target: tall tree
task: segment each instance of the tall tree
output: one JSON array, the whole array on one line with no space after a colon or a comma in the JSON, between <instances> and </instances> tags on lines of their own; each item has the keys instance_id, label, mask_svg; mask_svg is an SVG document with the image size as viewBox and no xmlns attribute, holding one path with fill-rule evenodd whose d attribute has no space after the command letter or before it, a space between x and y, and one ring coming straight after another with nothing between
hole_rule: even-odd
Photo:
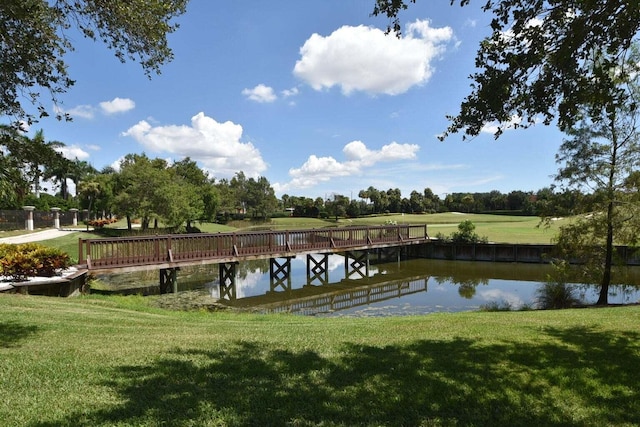
<instances>
[{"instance_id":1,"label":"tall tree","mask_svg":"<svg viewBox=\"0 0 640 427\"><path fill-rule=\"evenodd\" d=\"M254 217L262 216L265 221L269 214L275 210L277 205L277 199L274 191L266 177L261 176L256 180L252 178L247 179L246 202L247 209L251 211Z\"/></svg>"},{"instance_id":2,"label":"tall tree","mask_svg":"<svg viewBox=\"0 0 640 427\"><path fill-rule=\"evenodd\" d=\"M386 209L392 212L397 213L401 212L401 202L402 198L401 194L401 190L397 188L393 189L388 189L386 193L387 197L387 204Z\"/></svg>"},{"instance_id":3,"label":"tall tree","mask_svg":"<svg viewBox=\"0 0 640 427\"><path fill-rule=\"evenodd\" d=\"M148 229L151 220L158 217L160 209L160 204L165 201L158 197L158 193L169 180L166 175L166 161L158 159L150 159L144 154L128 154L121 163L120 172L116 178L114 206L118 215L127 217L128 227L131 228L131 219L140 217L142 229Z\"/></svg>"},{"instance_id":4,"label":"tall tree","mask_svg":"<svg viewBox=\"0 0 640 427\"><path fill-rule=\"evenodd\" d=\"M192 187L196 193L190 196L191 217L187 218L187 228L191 228L191 221L196 220L203 220L210 221L214 219L218 208L218 193L208 176L208 173L201 169L196 162L187 157L180 161L174 162L171 168L183 180L186 185Z\"/></svg>"},{"instance_id":5,"label":"tall tree","mask_svg":"<svg viewBox=\"0 0 640 427\"><path fill-rule=\"evenodd\" d=\"M497 138L507 125L526 127L541 121L548 125L556 120L562 132L571 129L586 114L597 120L601 110L609 105L631 103L624 91L620 91L615 77L609 71L616 66L623 72L629 50L640 29L640 8L635 0L597 0L585 1L563 0L487 0L482 9L492 14L491 35L481 42L477 52L476 65L479 71L470 76L473 80L471 94L462 101L459 115L449 117L451 122L443 137L453 132L463 132L469 136L478 135L485 123L497 121L502 124L495 133ZM386 15L390 19L389 30L400 31L399 14L416 0L376 0L373 15ZM461 5L468 5L470 0L459 0Z\"/></svg>"},{"instance_id":6,"label":"tall tree","mask_svg":"<svg viewBox=\"0 0 640 427\"><path fill-rule=\"evenodd\" d=\"M39 198L41 187L41 180L54 178L62 184L61 190L64 197L64 192L66 188L58 178L60 175L65 176L70 164L57 149L65 145L58 141L46 141L43 130L38 130L31 139L26 136L21 134L15 145L11 148L12 152L23 164L24 172L31 185L35 196Z\"/></svg>"},{"instance_id":7,"label":"tall tree","mask_svg":"<svg viewBox=\"0 0 640 427\"><path fill-rule=\"evenodd\" d=\"M97 201L100 196L102 191L102 187L101 182L97 179L88 179L83 181L79 184L77 188L78 196L81 197L87 201L87 208L88 212L92 213L95 207Z\"/></svg>"},{"instance_id":8,"label":"tall tree","mask_svg":"<svg viewBox=\"0 0 640 427\"><path fill-rule=\"evenodd\" d=\"M413 213L419 213L424 211L424 195L419 192L415 190L413 190L410 195L409 203L410 205L410 211Z\"/></svg>"},{"instance_id":9,"label":"tall tree","mask_svg":"<svg viewBox=\"0 0 640 427\"><path fill-rule=\"evenodd\" d=\"M349 207L349 198L343 195L333 194L332 199L328 199L325 204L326 209L328 214L335 217L335 221L338 221L339 217L343 217L347 214L347 210Z\"/></svg>"},{"instance_id":10,"label":"tall tree","mask_svg":"<svg viewBox=\"0 0 640 427\"><path fill-rule=\"evenodd\" d=\"M230 188L232 191L234 198L236 212L247 214L247 205L248 187L247 178L243 171L239 171L232 178L229 183Z\"/></svg>"},{"instance_id":11,"label":"tall tree","mask_svg":"<svg viewBox=\"0 0 640 427\"><path fill-rule=\"evenodd\" d=\"M597 304L607 304L614 260L614 241L625 243L636 243L639 228L640 200L635 183L635 177L640 166L640 113L637 108L640 98L640 50L634 45L624 57L625 63L611 64L606 77L615 84L620 95L612 99L597 112L590 105L588 114L581 114L582 120L568 132L570 139L564 140L556 160L562 165L556 178L570 190L593 189L593 198L576 197L572 205L587 205L594 210L593 214L561 229L558 245L574 256L578 254L587 262L584 271L592 272L591 278L597 277L600 284L600 293Z\"/></svg>"},{"instance_id":12,"label":"tall tree","mask_svg":"<svg viewBox=\"0 0 640 427\"><path fill-rule=\"evenodd\" d=\"M115 54L121 62L129 59L139 61L147 75L159 72L161 66L173 57L166 40L167 34L174 32L178 26L173 19L185 12L187 0L138 0L116 1L72 0L21 0L0 2L0 85L0 114L31 122L49 114L45 106L49 101L40 99L40 91L48 93L55 105L61 95L75 83L67 73L64 55L73 49L74 33L68 30L75 26L86 38L103 41ZM37 106L38 115L26 111L22 99Z\"/></svg>"},{"instance_id":13,"label":"tall tree","mask_svg":"<svg viewBox=\"0 0 640 427\"><path fill-rule=\"evenodd\" d=\"M595 196L592 215L582 217L574 223L562 228L558 239L559 247L565 250L565 257L580 256L585 262L584 272L589 273L585 278L588 282L597 281L600 285L600 292L597 304L607 304L614 262L614 241L625 243L636 243L640 208L638 193L634 186L633 176L640 167L640 129L638 125L639 116L636 109L624 104L602 112L603 116L599 121L586 120L569 132L570 139L565 140L561 146L557 159L562 165L556 179L569 188L584 190L591 189ZM632 230L626 230L631 226Z\"/></svg>"}]
</instances>

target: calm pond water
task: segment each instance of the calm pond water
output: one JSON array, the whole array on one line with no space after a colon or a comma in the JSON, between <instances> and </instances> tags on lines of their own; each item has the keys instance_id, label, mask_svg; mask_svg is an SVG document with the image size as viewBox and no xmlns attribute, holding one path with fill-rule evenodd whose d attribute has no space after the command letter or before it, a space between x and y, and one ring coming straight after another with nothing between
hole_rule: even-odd
<instances>
[{"instance_id":1,"label":"calm pond water","mask_svg":"<svg viewBox=\"0 0 640 427\"><path fill-rule=\"evenodd\" d=\"M479 310L482 306L494 304L503 305L507 304L513 309L536 306L537 292L552 271L549 265L435 260L418 259L370 265L368 275L363 277L350 270L350 276L346 277L344 255L330 255L328 262L327 284L322 284L315 278L310 284L307 278L305 257L292 259L290 279L277 284L270 278L268 260L243 262L238 265L236 284L234 289L221 288L218 277L218 265L212 265L184 268L178 274L179 291L196 291L233 307L248 308L263 312L290 312L309 315L328 316L386 316ZM112 292L153 294L158 292L158 271L100 277ZM609 302L615 304L640 303L640 266L625 269L624 277L617 278L617 282L626 284L611 286ZM576 296L588 304L597 301L597 288L574 284Z\"/></svg>"}]
</instances>

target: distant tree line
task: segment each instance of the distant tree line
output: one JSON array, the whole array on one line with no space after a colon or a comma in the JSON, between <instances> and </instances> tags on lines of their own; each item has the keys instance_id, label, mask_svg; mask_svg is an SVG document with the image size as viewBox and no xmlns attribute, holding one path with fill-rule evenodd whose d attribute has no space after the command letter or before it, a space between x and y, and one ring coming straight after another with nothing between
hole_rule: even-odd
<instances>
[{"instance_id":1,"label":"distant tree line","mask_svg":"<svg viewBox=\"0 0 640 427\"><path fill-rule=\"evenodd\" d=\"M326 199L283 195L280 202L284 210L288 210L292 216L329 218L352 217L390 213L411 213L416 214L446 212L483 213L507 213L512 215L567 216L590 210L592 196L575 190L558 191L552 186L535 191L523 191L515 190L505 194L499 191L467 193L448 193L442 198L428 188L421 191L413 190L408 197L403 197L399 189L380 190L372 187L359 191L357 200L335 193Z\"/></svg>"}]
</instances>

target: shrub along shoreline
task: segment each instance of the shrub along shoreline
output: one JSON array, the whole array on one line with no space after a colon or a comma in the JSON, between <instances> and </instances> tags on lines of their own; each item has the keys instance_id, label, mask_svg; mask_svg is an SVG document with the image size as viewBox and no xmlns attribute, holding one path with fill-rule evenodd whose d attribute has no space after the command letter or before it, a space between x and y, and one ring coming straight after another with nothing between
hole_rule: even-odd
<instances>
[{"instance_id":1,"label":"shrub along shoreline","mask_svg":"<svg viewBox=\"0 0 640 427\"><path fill-rule=\"evenodd\" d=\"M294 316L170 311L151 307L152 301L139 296L109 297L92 296L66 299L0 294L0 417L6 425L54 426L139 425L390 425L640 425L640 307L518 312L437 314L389 318L332 319Z\"/></svg>"}]
</instances>

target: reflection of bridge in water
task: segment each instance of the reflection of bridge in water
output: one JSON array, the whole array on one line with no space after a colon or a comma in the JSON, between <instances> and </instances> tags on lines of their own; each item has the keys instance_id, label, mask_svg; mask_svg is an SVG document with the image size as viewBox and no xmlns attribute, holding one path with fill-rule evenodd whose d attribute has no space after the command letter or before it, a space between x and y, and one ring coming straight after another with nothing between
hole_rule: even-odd
<instances>
[{"instance_id":1,"label":"reflection of bridge in water","mask_svg":"<svg viewBox=\"0 0 640 427\"><path fill-rule=\"evenodd\" d=\"M427 283L430 276L420 275L409 277L402 273L395 274L378 274L357 279L346 278L334 283L324 282L316 285L308 283L297 289L292 288L290 280L283 282L271 279L269 291L262 295L237 298L236 284L226 283L221 282L217 289L221 300L230 307L248 309L271 313L288 312L306 314L326 313L369 304L403 296L427 291ZM349 268L345 266L345 276L349 276ZM349 263L349 257L345 255L345 263Z\"/></svg>"},{"instance_id":2,"label":"reflection of bridge in water","mask_svg":"<svg viewBox=\"0 0 640 427\"><path fill-rule=\"evenodd\" d=\"M345 279L337 283L318 285L306 285L298 289L272 290L263 295L235 299L231 293L227 292L225 299L225 304L235 308L248 308L268 313L285 312L297 313L307 315L337 311L387 300L421 292L426 292L429 276L421 276L391 280L385 274L364 279L357 280Z\"/></svg>"}]
</instances>

